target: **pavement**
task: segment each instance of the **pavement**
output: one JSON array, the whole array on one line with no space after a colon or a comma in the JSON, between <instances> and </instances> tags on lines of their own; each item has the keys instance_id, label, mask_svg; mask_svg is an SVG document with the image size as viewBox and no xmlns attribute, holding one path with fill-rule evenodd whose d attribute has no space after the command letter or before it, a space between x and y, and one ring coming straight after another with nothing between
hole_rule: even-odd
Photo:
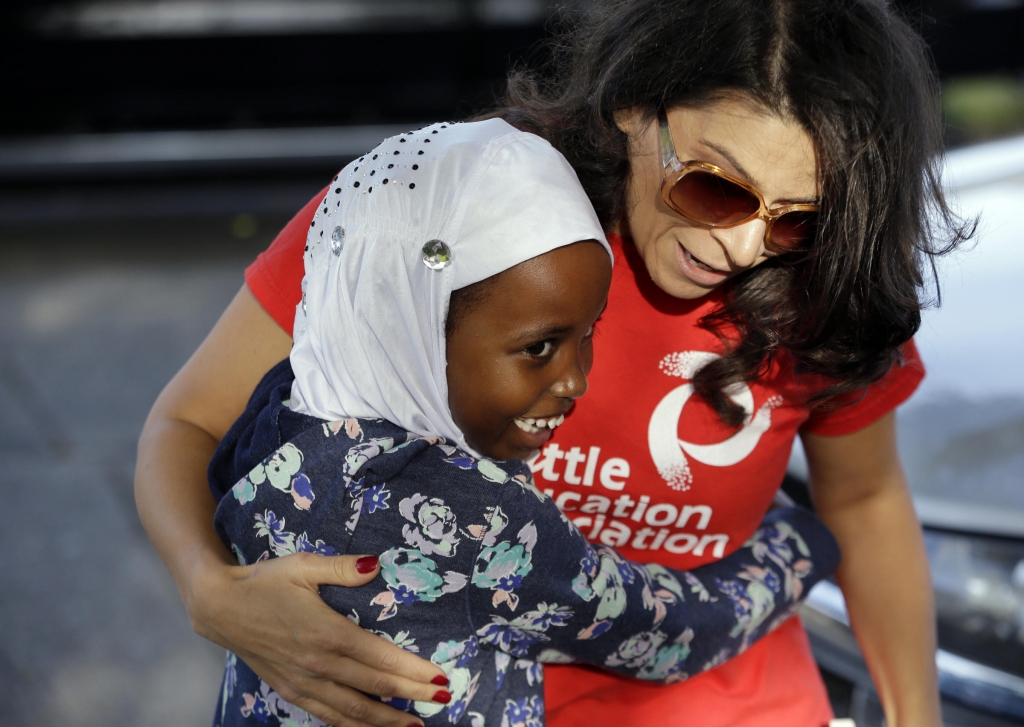
<instances>
[{"instance_id":1,"label":"pavement","mask_svg":"<svg viewBox=\"0 0 1024 727\"><path fill-rule=\"evenodd\" d=\"M266 219L159 220L0 228L0 549L5 554L0 569L0 722L7 727L209 726L223 663L223 650L193 634L174 585L144 533L134 507L132 484L137 436L149 408L159 391L203 338L242 283L244 266L265 246L287 218Z\"/></svg>"}]
</instances>

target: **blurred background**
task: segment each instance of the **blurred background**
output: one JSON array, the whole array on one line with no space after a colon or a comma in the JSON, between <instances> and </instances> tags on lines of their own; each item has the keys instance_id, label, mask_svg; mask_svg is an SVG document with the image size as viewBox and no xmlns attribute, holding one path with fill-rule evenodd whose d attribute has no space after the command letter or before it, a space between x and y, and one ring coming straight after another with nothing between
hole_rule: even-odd
<instances>
[{"instance_id":1,"label":"blurred background","mask_svg":"<svg viewBox=\"0 0 1024 727\"><path fill-rule=\"evenodd\" d=\"M393 133L440 119L458 119L491 104L512 64L544 58L538 43L557 20L548 0L96 0L77 2L6 0L0 7L0 513L0 723L6 726L207 725L210 719L224 654L192 633L173 584L142 531L132 497L135 442L148 408L242 284L244 267L341 166ZM930 312L918 340L930 371L925 384L900 414L901 446L928 542L939 608L940 660L947 725L1024 725L1024 384L1019 372L1024 343L1024 116L1024 3L1019 0L900 0L930 42L941 75L950 154L946 179L966 214L983 214L979 244L942 266L943 308ZM822 584L803 613L838 713L866 727L882 724L876 698L846 623L842 596L832 584ZM785 490L801 500L806 469L797 449Z\"/></svg>"}]
</instances>

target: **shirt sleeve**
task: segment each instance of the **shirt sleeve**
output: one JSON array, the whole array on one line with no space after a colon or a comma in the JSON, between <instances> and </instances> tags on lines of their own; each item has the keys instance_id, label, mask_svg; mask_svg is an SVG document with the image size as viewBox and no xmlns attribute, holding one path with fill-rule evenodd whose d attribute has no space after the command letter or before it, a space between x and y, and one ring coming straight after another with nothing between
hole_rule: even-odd
<instances>
[{"instance_id":1,"label":"shirt sleeve","mask_svg":"<svg viewBox=\"0 0 1024 727\"><path fill-rule=\"evenodd\" d=\"M794 507L773 511L744 547L724 559L687 572L627 561L611 547L591 545L571 522L564 518L548 498L540 499L532 488L510 484L492 515L470 578L470 615L479 641L516 657L550 663L583 662L639 679L671 683L713 667L738 654L791 616L811 586L833 571L839 560L838 546L825 526L809 512Z\"/></svg>"},{"instance_id":2,"label":"shirt sleeve","mask_svg":"<svg viewBox=\"0 0 1024 727\"><path fill-rule=\"evenodd\" d=\"M902 347L900 361L881 379L863 390L839 398L837 406L812 415L802 428L803 432L824 436L839 436L853 433L873 423L894 409L910 397L917 388L925 375L925 367L915 344L912 339Z\"/></svg>"},{"instance_id":3,"label":"shirt sleeve","mask_svg":"<svg viewBox=\"0 0 1024 727\"><path fill-rule=\"evenodd\" d=\"M287 333L292 333L296 307L301 299L301 284L304 273L303 254L309 228L320 202L330 189L326 187L310 200L286 225L271 244L245 271L245 282L260 304Z\"/></svg>"}]
</instances>

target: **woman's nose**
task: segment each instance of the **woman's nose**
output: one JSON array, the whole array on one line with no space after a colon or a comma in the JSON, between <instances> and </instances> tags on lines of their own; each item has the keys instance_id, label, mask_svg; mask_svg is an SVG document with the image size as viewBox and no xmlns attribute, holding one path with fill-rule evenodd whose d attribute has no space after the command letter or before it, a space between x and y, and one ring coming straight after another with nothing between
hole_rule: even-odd
<instances>
[{"instance_id":1,"label":"woman's nose","mask_svg":"<svg viewBox=\"0 0 1024 727\"><path fill-rule=\"evenodd\" d=\"M734 269L745 269L753 266L763 253L763 245L767 227L766 223L758 217L753 220L730 228L717 228L711 232L723 247L730 264Z\"/></svg>"},{"instance_id":2,"label":"woman's nose","mask_svg":"<svg viewBox=\"0 0 1024 727\"><path fill-rule=\"evenodd\" d=\"M580 356L576 354L564 368L552 386L551 392L555 397L574 399L581 397L587 390L588 384L583 362Z\"/></svg>"}]
</instances>

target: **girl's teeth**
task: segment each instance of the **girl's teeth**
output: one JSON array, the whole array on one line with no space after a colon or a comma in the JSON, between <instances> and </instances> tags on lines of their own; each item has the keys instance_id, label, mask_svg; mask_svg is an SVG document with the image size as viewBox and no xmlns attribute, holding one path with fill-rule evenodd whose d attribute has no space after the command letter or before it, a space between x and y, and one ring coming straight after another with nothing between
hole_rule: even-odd
<instances>
[{"instance_id":1,"label":"girl's teeth","mask_svg":"<svg viewBox=\"0 0 1024 727\"><path fill-rule=\"evenodd\" d=\"M547 428L552 430L564 422L564 415L549 419L533 419L529 418L525 419L516 418L514 420L517 426L528 433L538 433L544 429Z\"/></svg>"}]
</instances>

